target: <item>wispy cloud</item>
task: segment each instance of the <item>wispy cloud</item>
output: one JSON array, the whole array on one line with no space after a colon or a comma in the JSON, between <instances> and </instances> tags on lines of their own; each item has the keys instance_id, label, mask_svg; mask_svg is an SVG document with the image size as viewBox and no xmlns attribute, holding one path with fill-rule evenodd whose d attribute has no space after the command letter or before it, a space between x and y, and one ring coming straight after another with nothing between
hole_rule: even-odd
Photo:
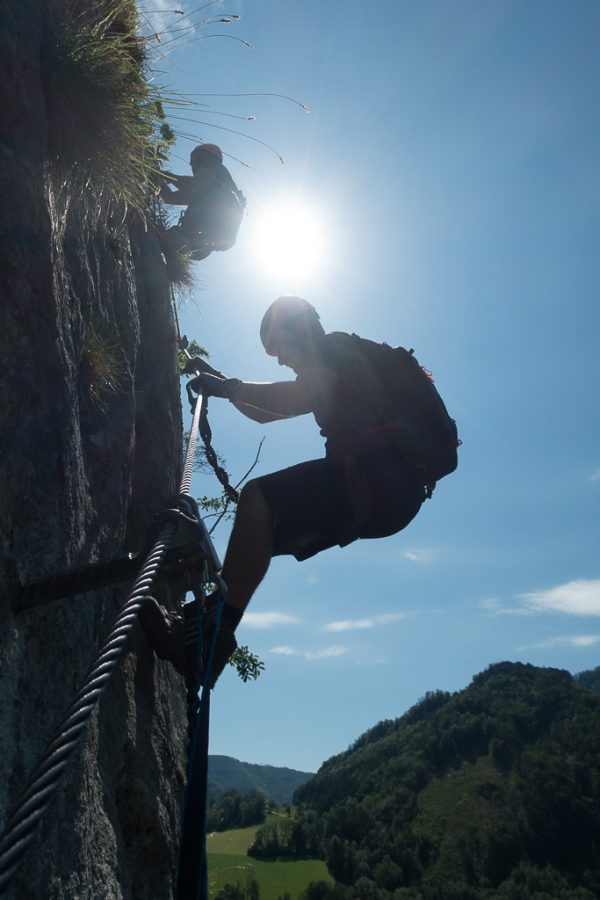
<instances>
[{"instance_id":1,"label":"wispy cloud","mask_svg":"<svg viewBox=\"0 0 600 900\"><path fill-rule=\"evenodd\" d=\"M564 646L578 648L586 648L600 644L600 634L587 634L585 635L557 636L529 645L518 647L519 651L528 650L547 649L559 646Z\"/></svg>"},{"instance_id":2,"label":"wispy cloud","mask_svg":"<svg viewBox=\"0 0 600 900\"><path fill-rule=\"evenodd\" d=\"M273 647L270 652L279 655L301 657L309 661L313 661L326 658L339 657L343 655L347 652L347 648L336 645L330 646L314 651L299 650L286 645Z\"/></svg>"},{"instance_id":3,"label":"wispy cloud","mask_svg":"<svg viewBox=\"0 0 600 900\"><path fill-rule=\"evenodd\" d=\"M409 612L396 612L398 613L383 614L367 618L347 620L334 621L327 624L323 627L323 631L334 632L341 632L355 630L364 630L371 629L377 626L387 624L407 618L413 614Z\"/></svg>"},{"instance_id":4,"label":"wispy cloud","mask_svg":"<svg viewBox=\"0 0 600 900\"><path fill-rule=\"evenodd\" d=\"M530 608L521 606L519 607L505 607L497 598L490 597L482 600L478 603L479 608L490 615L497 615L530 616L534 615L534 610Z\"/></svg>"},{"instance_id":5,"label":"wispy cloud","mask_svg":"<svg viewBox=\"0 0 600 900\"><path fill-rule=\"evenodd\" d=\"M488 597L480 601L478 605L480 609L491 612L497 612L501 607L501 602L496 598L492 597Z\"/></svg>"},{"instance_id":6,"label":"wispy cloud","mask_svg":"<svg viewBox=\"0 0 600 900\"><path fill-rule=\"evenodd\" d=\"M553 588L520 594L520 597L530 609L539 612L559 612L572 615L581 615L600 616L600 579L578 579L557 586Z\"/></svg>"},{"instance_id":7,"label":"wispy cloud","mask_svg":"<svg viewBox=\"0 0 600 900\"><path fill-rule=\"evenodd\" d=\"M433 549L423 548L416 548L404 551L404 557L409 560L418 563L428 563L433 559L434 553Z\"/></svg>"},{"instance_id":8,"label":"wispy cloud","mask_svg":"<svg viewBox=\"0 0 600 900\"><path fill-rule=\"evenodd\" d=\"M301 620L297 617L274 611L269 612L249 612L244 615L243 620L243 625L253 630L267 630L282 626L300 625Z\"/></svg>"},{"instance_id":9,"label":"wispy cloud","mask_svg":"<svg viewBox=\"0 0 600 900\"><path fill-rule=\"evenodd\" d=\"M347 648L340 646L334 645L315 651L308 651L304 654L308 660L316 660L324 658L338 657L347 653Z\"/></svg>"},{"instance_id":10,"label":"wispy cloud","mask_svg":"<svg viewBox=\"0 0 600 900\"><path fill-rule=\"evenodd\" d=\"M590 475L588 480L591 482L595 482L600 481L600 467L599 467Z\"/></svg>"}]
</instances>

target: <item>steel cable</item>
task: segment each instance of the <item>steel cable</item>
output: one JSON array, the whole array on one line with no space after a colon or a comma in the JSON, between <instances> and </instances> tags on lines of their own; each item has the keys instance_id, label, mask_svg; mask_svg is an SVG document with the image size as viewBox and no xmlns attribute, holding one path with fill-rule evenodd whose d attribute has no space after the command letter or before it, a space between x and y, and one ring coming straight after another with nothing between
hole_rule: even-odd
<instances>
[{"instance_id":1,"label":"steel cable","mask_svg":"<svg viewBox=\"0 0 600 900\"><path fill-rule=\"evenodd\" d=\"M111 630L101 647L75 699L23 793L0 838L0 894L4 893L46 810L65 770L68 761L83 735L92 713L120 658L138 614L155 580L164 556L172 544L177 530L177 523L169 521L162 526L127 599L123 605ZM195 408L180 486L180 494L189 493L192 475L198 425L202 411L206 411L206 400L198 398Z\"/></svg>"}]
</instances>

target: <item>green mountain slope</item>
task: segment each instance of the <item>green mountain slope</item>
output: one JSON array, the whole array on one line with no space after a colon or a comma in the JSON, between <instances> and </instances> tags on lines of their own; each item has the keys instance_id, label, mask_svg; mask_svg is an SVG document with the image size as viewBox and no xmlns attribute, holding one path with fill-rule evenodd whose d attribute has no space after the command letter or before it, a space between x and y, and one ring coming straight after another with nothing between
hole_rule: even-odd
<instances>
[{"instance_id":1,"label":"green mountain slope","mask_svg":"<svg viewBox=\"0 0 600 900\"><path fill-rule=\"evenodd\" d=\"M242 794L258 790L264 793L268 799L279 805L291 803L295 790L311 778L314 773L303 772L288 768L246 763L228 756L210 755L208 769L209 791L212 797L232 788Z\"/></svg>"},{"instance_id":2,"label":"green mountain slope","mask_svg":"<svg viewBox=\"0 0 600 900\"><path fill-rule=\"evenodd\" d=\"M587 689L600 694L600 666L593 669L580 672L575 677L579 684Z\"/></svg>"},{"instance_id":3,"label":"green mountain slope","mask_svg":"<svg viewBox=\"0 0 600 900\"><path fill-rule=\"evenodd\" d=\"M337 896L426 900L497 898L552 900L594 900L600 896L600 696L585 689L567 672L504 662L490 667L456 695L440 692L429 695L398 720L382 722L360 738L349 750L327 761L312 780L296 792L296 801L303 804L302 821L307 832L318 828L322 851L335 881L353 887Z\"/></svg>"}]
</instances>

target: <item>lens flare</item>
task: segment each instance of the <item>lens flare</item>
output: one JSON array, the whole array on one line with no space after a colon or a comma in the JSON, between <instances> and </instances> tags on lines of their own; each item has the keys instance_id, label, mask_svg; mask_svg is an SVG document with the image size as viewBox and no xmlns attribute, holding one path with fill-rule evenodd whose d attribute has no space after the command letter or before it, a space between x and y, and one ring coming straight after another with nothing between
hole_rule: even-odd
<instances>
[{"instance_id":1,"label":"lens flare","mask_svg":"<svg viewBox=\"0 0 600 900\"><path fill-rule=\"evenodd\" d=\"M326 256L326 236L323 222L317 213L301 202L292 200L286 201L270 206L259 213L253 227L251 244L255 260L267 276L277 279L286 279L293 280L316 275Z\"/></svg>"}]
</instances>

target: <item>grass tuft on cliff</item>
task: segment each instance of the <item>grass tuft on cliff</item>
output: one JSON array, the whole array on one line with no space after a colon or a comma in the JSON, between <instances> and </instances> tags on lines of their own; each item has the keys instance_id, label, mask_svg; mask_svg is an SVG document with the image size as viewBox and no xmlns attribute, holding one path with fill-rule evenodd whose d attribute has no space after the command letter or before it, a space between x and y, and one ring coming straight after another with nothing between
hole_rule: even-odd
<instances>
[{"instance_id":1,"label":"grass tuft on cliff","mask_svg":"<svg viewBox=\"0 0 600 900\"><path fill-rule=\"evenodd\" d=\"M192 265L192 254L180 249L178 240L173 240L169 231L169 221L168 214L162 204L157 201L150 204L150 211L152 220L162 233L161 245L166 265L167 276L177 294L183 299L189 294L196 283Z\"/></svg>"},{"instance_id":2,"label":"grass tuft on cliff","mask_svg":"<svg viewBox=\"0 0 600 900\"><path fill-rule=\"evenodd\" d=\"M158 94L151 87L146 70L146 40L140 32L134 0L98 0L94 4L82 0L48 0L41 59L42 78L48 127L48 157L68 196L87 196L89 210L131 207L139 211L145 211L169 136L165 130L164 115Z\"/></svg>"},{"instance_id":3,"label":"grass tuft on cliff","mask_svg":"<svg viewBox=\"0 0 600 900\"><path fill-rule=\"evenodd\" d=\"M102 335L98 329L90 327L86 335L80 366L80 382L82 401L87 412L106 412L109 398L124 391L127 373L121 345L117 335L110 336Z\"/></svg>"}]
</instances>

